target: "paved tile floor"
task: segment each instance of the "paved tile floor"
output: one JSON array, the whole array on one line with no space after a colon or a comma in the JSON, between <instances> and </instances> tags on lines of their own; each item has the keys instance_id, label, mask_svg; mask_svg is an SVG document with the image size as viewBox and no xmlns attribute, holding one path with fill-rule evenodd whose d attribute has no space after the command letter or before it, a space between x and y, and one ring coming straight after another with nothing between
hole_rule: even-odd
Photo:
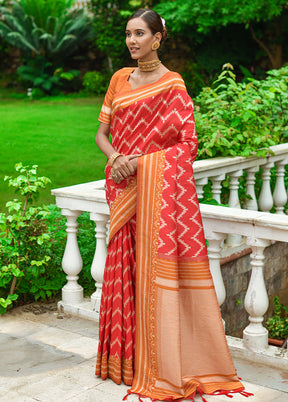
<instances>
[{"instance_id":1,"label":"paved tile floor","mask_svg":"<svg viewBox=\"0 0 288 402\"><path fill-rule=\"evenodd\" d=\"M103 381L94 375L95 362L97 346L97 328L94 322L58 313L54 304L35 304L13 310L0 318L0 402L28 402L32 401L51 402L65 401L82 402L121 402L128 389L125 385L118 386L109 380ZM237 359L235 363L238 373L246 387L247 391L255 393L253 397L246 398L236 394L231 401L236 402L288 402L288 372ZM205 396L208 402L227 402L231 400L225 396ZM130 395L126 401L133 402L138 401L138 396ZM194 401L201 402L201 397L197 396ZM142 398L145 402L149 400Z\"/></svg>"}]
</instances>

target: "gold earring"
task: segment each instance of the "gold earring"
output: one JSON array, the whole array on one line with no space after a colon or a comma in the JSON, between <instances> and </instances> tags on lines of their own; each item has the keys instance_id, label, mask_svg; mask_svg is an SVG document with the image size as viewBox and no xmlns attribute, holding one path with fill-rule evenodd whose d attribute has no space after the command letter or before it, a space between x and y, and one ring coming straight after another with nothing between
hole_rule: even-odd
<instances>
[{"instance_id":1,"label":"gold earring","mask_svg":"<svg viewBox=\"0 0 288 402\"><path fill-rule=\"evenodd\" d=\"M161 44L157 41L153 43L152 46L152 50L154 50L154 51L158 49L160 45Z\"/></svg>"}]
</instances>

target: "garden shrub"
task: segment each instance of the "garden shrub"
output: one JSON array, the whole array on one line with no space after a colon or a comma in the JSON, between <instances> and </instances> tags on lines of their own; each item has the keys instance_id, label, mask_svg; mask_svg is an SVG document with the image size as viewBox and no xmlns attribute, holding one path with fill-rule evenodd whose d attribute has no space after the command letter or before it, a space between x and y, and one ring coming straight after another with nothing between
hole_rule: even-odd
<instances>
[{"instance_id":1,"label":"garden shrub","mask_svg":"<svg viewBox=\"0 0 288 402\"><path fill-rule=\"evenodd\" d=\"M21 303L41 299L53 298L59 295L62 288L66 281L66 276L62 269L61 264L66 242L65 223L65 218L61 216L59 209L55 205L45 206L34 206L40 191L50 182L49 178L37 176L37 166L35 165L30 168L20 163L16 165L16 171L20 174L15 178L5 176L5 181L15 189L15 193L23 197L23 202L16 199L7 203L8 213L0 213L0 314L4 314L8 308L12 307L13 302ZM84 287L85 293L91 294L95 289L95 284L90 273L95 248L94 223L90 221L88 213L78 218L81 224L79 232L79 247L85 264L80 275L79 283Z\"/></svg>"},{"instance_id":2,"label":"garden shrub","mask_svg":"<svg viewBox=\"0 0 288 402\"><path fill-rule=\"evenodd\" d=\"M246 82L237 83L235 75L231 70L232 66L227 65L228 69L225 69L211 87L205 87L195 99L195 117L199 143L199 150L198 155L199 159L210 158L221 156L242 156L246 157L255 154L263 157L267 152L267 147L288 141L288 66L281 69L268 71L266 80L259 81L249 77Z\"/></svg>"},{"instance_id":3,"label":"garden shrub","mask_svg":"<svg viewBox=\"0 0 288 402\"><path fill-rule=\"evenodd\" d=\"M285 340L288 336L288 308L282 304L281 304L278 296L275 296L273 300L274 305L274 309L273 316L267 320L266 325L267 328L269 332L269 337L272 338L276 339Z\"/></svg>"},{"instance_id":4,"label":"garden shrub","mask_svg":"<svg viewBox=\"0 0 288 402\"><path fill-rule=\"evenodd\" d=\"M33 90L38 89L44 94L52 94L56 95L60 89L64 89L66 83L67 88L67 82L72 83L80 74L80 70L75 70L63 71L63 68L59 68L52 72L53 68L52 63L48 62L42 57L37 57L37 58L30 60L28 64L20 66L17 71L20 76L24 82L27 81ZM39 98L40 96L36 96Z\"/></svg>"},{"instance_id":5,"label":"garden shrub","mask_svg":"<svg viewBox=\"0 0 288 402\"><path fill-rule=\"evenodd\" d=\"M105 73L97 71L92 71L85 73L85 74L83 78L83 83L82 83L84 87L86 92L90 94L99 95L103 94L106 92L109 82L109 80L110 76Z\"/></svg>"},{"instance_id":6,"label":"garden shrub","mask_svg":"<svg viewBox=\"0 0 288 402\"><path fill-rule=\"evenodd\" d=\"M74 80L80 73L76 70L64 71L64 67L71 64L71 57L75 56L81 45L93 36L92 17L83 9L72 10L71 7L73 0L21 0L20 3L11 1L11 5L0 7L0 37L11 45L21 49L24 61L18 71L24 81L28 81L29 85L51 94L54 88L64 87L70 89L75 89ZM76 88L79 89L79 83Z\"/></svg>"}]
</instances>

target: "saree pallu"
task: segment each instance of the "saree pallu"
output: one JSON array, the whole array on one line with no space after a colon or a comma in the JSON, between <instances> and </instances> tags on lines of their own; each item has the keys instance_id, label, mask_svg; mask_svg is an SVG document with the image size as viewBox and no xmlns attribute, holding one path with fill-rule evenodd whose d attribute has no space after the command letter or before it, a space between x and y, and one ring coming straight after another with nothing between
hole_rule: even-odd
<instances>
[{"instance_id":1,"label":"saree pallu","mask_svg":"<svg viewBox=\"0 0 288 402\"><path fill-rule=\"evenodd\" d=\"M197 140L193 112L193 104L187 93L182 79L178 74L169 72L154 84L142 86L136 90L122 90L115 95L112 107L111 140L115 149L124 154L144 154L138 160L137 175L117 185L111 180L110 167L106 166L106 191L111 214L108 254L104 278L100 320L100 331L96 373L104 378L108 376L118 383L123 379L125 383L133 386L129 392L149 397L155 400L178 400L194 396L196 392L209 394L243 392L243 385L239 382L227 344L218 303L209 266L206 246L195 185L192 165L197 153Z\"/></svg>"}]
</instances>

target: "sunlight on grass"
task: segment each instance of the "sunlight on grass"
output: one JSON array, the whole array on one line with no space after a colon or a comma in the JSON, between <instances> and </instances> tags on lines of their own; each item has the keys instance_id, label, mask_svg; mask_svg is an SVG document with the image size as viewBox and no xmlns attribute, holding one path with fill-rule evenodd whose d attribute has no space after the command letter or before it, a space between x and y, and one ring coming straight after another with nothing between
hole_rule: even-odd
<instances>
[{"instance_id":1,"label":"sunlight on grass","mask_svg":"<svg viewBox=\"0 0 288 402\"><path fill-rule=\"evenodd\" d=\"M39 174L48 177L52 180L52 184L39 201L47 203L55 202L55 198L50 195L50 189L101 179L104 177L104 167L106 159L95 145L95 136L98 126L98 117L103 99L86 98L82 99L60 99L54 98L46 101L6 100L0 100L0 136L1 140L0 155L0 207L2 211L6 201L14 197L13 192L3 181L5 176L14 174L14 167L17 162L23 162L23 164L39 164Z\"/></svg>"}]
</instances>

